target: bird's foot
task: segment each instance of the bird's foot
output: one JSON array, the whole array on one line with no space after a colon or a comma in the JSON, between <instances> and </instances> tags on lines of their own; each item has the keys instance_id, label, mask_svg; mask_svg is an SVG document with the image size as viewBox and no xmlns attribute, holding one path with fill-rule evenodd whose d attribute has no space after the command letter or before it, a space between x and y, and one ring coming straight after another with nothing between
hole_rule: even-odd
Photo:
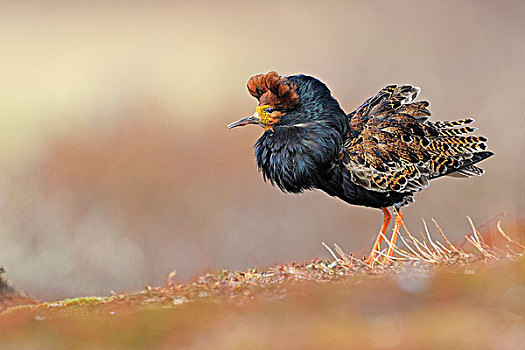
<instances>
[{"instance_id":1,"label":"bird's foot","mask_svg":"<svg viewBox=\"0 0 525 350\"><path fill-rule=\"evenodd\" d=\"M377 260L378 254L374 251L373 250L365 261L365 264L371 267Z\"/></svg>"}]
</instances>

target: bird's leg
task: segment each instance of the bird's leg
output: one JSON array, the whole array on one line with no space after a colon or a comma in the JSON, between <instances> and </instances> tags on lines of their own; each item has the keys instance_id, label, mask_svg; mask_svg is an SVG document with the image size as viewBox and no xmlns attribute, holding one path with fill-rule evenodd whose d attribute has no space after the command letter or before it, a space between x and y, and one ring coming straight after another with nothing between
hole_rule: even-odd
<instances>
[{"instance_id":1,"label":"bird's leg","mask_svg":"<svg viewBox=\"0 0 525 350\"><path fill-rule=\"evenodd\" d=\"M374 244L371 252L369 256L365 262L368 265L372 265L373 263L376 259L378 254L375 252L379 250L379 249L383 238L390 223L391 219L391 214L388 208L385 207L381 208L383 210L384 216L383 224Z\"/></svg>"},{"instance_id":2,"label":"bird's leg","mask_svg":"<svg viewBox=\"0 0 525 350\"><path fill-rule=\"evenodd\" d=\"M388 251L387 250L387 255L385 258L385 263L390 263L393 261L389 258L393 256L396 242L403 222L403 218L404 218L400 210L396 210L396 215L394 221L394 227L393 232Z\"/></svg>"}]
</instances>

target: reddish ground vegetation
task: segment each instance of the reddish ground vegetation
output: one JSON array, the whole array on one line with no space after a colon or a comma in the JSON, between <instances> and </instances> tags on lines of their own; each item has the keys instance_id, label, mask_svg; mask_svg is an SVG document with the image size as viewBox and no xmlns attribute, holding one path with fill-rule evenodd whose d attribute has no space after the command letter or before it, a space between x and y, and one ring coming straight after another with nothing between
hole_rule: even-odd
<instances>
[{"instance_id":1,"label":"reddish ground vegetation","mask_svg":"<svg viewBox=\"0 0 525 350\"><path fill-rule=\"evenodd\" d=\"M223 271L207 274L187 283L178 284L175 273L170 274L167 285L157 288L147 287L139 293L73 299L8 308L0 317L0 336L4 345L26 348L144 348L229 349L234 348L309 349L330 348L334 349L359 348L375 349L448 348L477 349L519 349L525 339L525 262L519 241L510 242L501 233L491 248L474 232L466 239L474 248L472 252L462 249L439 261L399 260L390 266L379 263L371 268L347 255L342 255L334 261L318 260L274 266L263 270L253 269L243 272ZM427 247L434 246L427 240Z\"/></svg>"}]
</instances>

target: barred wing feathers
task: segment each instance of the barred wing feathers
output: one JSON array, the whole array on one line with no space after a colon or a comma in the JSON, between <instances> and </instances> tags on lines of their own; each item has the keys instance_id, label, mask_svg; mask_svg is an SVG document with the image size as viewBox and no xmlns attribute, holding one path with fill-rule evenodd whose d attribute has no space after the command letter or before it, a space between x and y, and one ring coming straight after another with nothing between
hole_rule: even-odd
<instances>
[{"instance_id":1,"label":"barred wing feathers","mask_svg":"<svg viewBox=\"0 0 525 350\"><path fill-rule=\"evenodd\" d=\"M343 153L343 162L350 174L350 180L356 184L373 191L386 192L390 191L401 192L414 192L428 187L430 179L446 175L465 177L482 174L483 170L474 164L492 155L491 152L486 151L486 138L479 136L467 136L477 129L466 125L475 121L470 118L454 121L439 121L435 122L428 120L430 114L428 101L413 102L421 90L417 87L390 85L381 90L378 94L370 98L355 111L349 115L351 129L345 141Z\"/></svg>"}]
</instances>

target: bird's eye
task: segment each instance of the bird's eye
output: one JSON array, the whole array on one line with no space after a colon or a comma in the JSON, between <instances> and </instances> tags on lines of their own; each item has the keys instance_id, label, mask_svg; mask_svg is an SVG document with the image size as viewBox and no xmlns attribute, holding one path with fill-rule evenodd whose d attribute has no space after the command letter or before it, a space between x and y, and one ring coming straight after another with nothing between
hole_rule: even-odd
<instances>
[{"instance_id":1,"label":"bird's eye","mask_svg":"<svg viewBox=\"0 0 525 350\"><path fill-rule=\"evenodd\" d=\"M266 111L265 109L266 113L270 114L274 112L275 111L274 108L269 107L268 109L267 107Z\"/></svg>"}]
</instances>

